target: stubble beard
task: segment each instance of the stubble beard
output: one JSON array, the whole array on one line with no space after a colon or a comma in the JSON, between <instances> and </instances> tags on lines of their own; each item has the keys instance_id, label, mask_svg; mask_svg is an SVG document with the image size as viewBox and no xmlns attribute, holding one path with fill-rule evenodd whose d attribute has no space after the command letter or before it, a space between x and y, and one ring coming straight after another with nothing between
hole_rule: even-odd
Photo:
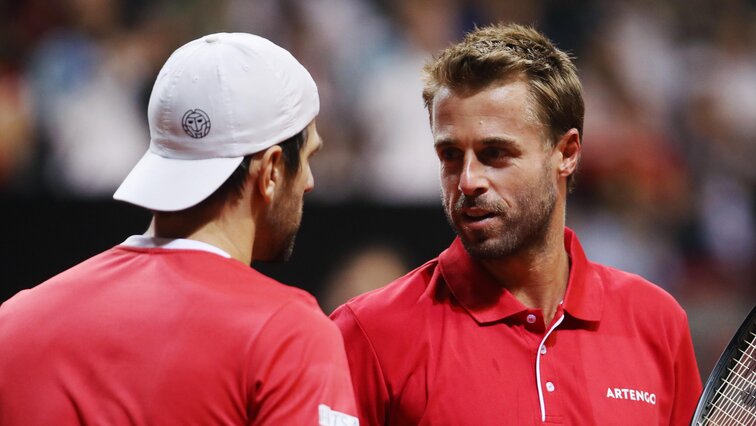
<instances>
[{"instance_id":1,"label":"stubble beard","mask_svg":"<svg viewBox=\"0 0 756 426\"><path fill-rule=\"evenodd\" d=\"M471 257L480 260L500 259L514 256L539 247L545 243L556 204L556 189L549 184L545 174L541 180L529 188L526 193L518 194L514 199L517 210L509 209L500 201L487 200L481 197L466 197L463 193L450 209L446 194L444 194L447 220L461 240L466 250ZM455 222L454 217L460 217L462 207L480 207L495 213L501 225L496 228L470 232L466 232Z\"/></svg>"},{"instance_id":2,"label":"stubble beard","mask_svg":"<svg viewBox=\"0 0 756 426\"><path fill-rule=\"evenodd\" d=\"M278 263L288 261L292 256L295 244L296 237L300 228L303 209L303 201L293 194L289 197L280 203L282 204L274 209L275 213L267 225L276 232L276 238L272 241L271 246L273 255L265 262Z\"/></svg>"}]
</instances>

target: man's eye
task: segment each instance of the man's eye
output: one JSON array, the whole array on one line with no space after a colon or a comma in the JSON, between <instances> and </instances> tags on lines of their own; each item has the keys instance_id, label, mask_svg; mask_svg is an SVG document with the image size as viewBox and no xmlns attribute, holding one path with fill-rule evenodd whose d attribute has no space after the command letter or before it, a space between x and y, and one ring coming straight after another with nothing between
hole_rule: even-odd
<instances>
[{"instance_id":1,"label":"man's eye","mask_svg":"<svg viewBox=\"0 0 756 426\"><path fill-rule=\"evenodd\" d=\"M448 161L457 159L461 157L461 151L451 148L447 148L439 151L439 157L441 160Z\"/></svg>"},{"instance_id":2,"label":"man's eye","mask_svg":"<svg viewBox=\"0 0 756 426\"><path fill-rule=\"evenodd\" d=\"M507 155L506 151L502 149L493 147L488 147L483 151L483 155L485 158L489 158L494 159L503 157Z\"/></svg>"}]
</instances>

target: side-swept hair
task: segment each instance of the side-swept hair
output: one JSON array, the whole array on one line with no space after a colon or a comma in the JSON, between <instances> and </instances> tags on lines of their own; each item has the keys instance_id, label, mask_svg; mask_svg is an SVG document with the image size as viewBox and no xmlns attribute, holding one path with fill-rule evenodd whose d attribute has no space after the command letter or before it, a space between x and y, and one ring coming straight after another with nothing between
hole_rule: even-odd
<instances>
[{"instance_id":1,"label":"side-swept hair","mask_svg":"<svg viewBox=\"0 0 756 426\"><path fill-rule=\"evenodd\" d=\"M560 50L545 36L533 28L515 24L496 24L476 29L466 35L462 41L443 50L424 66L424 82L423 99L432 119L432 106L434 97L441 88L447 88L453 91L462 90L481 90L494 83L521 76L525 78L529 86L531 103L536 118L546 128L551 145L555 145L563 134L572 128L577 129L582 140L584 109L581 84L577 76L576 68L568 54ZM568 189L573 185L574 173L568 179Z\"/></svg>"}]
</instances>

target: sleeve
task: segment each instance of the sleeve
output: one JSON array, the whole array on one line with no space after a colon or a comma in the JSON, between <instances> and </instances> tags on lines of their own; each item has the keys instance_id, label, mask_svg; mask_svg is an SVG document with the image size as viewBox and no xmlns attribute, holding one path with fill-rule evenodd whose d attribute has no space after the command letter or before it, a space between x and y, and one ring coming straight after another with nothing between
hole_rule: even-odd
<instances>
[{"instance_id":1,"label":"sleeve","mask_svg":"<svg viewBox=\"0 0 756 426\"><path fill-rule=\"evenodd\" d=\"M375 351L368 337L364 331L352 309L347 305L343 305L332 313L331 317L343 335L346 351L351 373L360 421L361 425L375 426L388 424L389 395L382 370Z\"/></svg>"},{"instance_id":2,"label":"sleeve","mask_svg":"<svg viewBox=\"0 0 756 426\"><path fill-rule=\"evenodd\" d=\"M247 377L248 395L248 416L251 425L280 425L284 424L338 426L358 426L354 397L342 338L334 324L315 306L310 306L300 303L289 303L271 317L253 343Z\"/></svg>"},{"instance_id":3,"label":"sleeve","mask_svg":"<svg viewBox=\"0 0 756 426\"><path fill-rule=\"evenodd\" d=\"M674 362L674 371L675 377L673 405L669 424L674 425L689 424L695 411L698 401L702 392L702 384L700 374L696 360L690 332L686 315L683 313L681 336Z\"/></svg>"}]
</instances>

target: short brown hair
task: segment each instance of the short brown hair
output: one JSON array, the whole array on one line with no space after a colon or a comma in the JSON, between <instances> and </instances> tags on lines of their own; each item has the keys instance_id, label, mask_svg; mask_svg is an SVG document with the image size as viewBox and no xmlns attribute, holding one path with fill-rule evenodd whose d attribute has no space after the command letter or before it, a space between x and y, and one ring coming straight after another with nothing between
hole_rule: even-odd
<instances>
[{"instance_id":1,"label":"short brown hair","mask_svg":"<svg viewBox=\"0 0 756 426\"><path fill-rule=\"evenodd\" d=\"M577 70L568 54L560 50L545 36L531 27L514 24L497 24L475 29L466 35L462 41L443 50L424 66L425 84L422 97L432 118L432 101L438 90L445 87L451 90L481 90L494 83L521 75L525 77L530 88L530 94L536 117L547 129L549 140L555 145L564 132L576 127L582 140L584 109L581 84L577 76ZM573 175L568 180L568 187L572 186Z\"/></svg>"}]
</instances>

